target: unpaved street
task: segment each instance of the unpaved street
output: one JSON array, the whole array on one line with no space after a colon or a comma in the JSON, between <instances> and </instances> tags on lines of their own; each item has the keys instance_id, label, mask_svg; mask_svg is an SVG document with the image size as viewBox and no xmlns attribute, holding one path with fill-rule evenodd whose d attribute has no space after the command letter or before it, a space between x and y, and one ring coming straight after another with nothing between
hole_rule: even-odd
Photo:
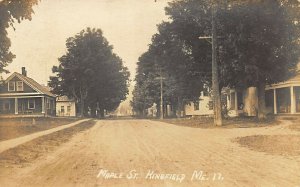
<instances>
[{"instance_id":1,"label":"unpaved street","mask_svg":"<svg viewBox=\"0 0 300 187\"><path fill-rule=\"evenodd\" d=\"M207 129L201 129L177 126L155 121L143 120L109 120L105 121L98 121L96 125L89 129L74 136L71 140L52 152L30 164L20 168L12 168L0 173L0 186L131 186L285 186L300 187L300 157L274 155L255 151L242 147L232 140L237 137L258 134L281 134L300 133L291 130L282 125L260 128ZM158 174L166 174L159 178Z\"/></svg>"}]
</instances>

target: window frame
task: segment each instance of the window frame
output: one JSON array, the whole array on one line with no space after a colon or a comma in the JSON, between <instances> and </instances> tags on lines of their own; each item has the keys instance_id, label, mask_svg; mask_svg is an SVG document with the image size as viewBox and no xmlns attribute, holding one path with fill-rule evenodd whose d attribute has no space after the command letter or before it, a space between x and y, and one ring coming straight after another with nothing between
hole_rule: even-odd
<instances>
[{"instance_id":1,"label":"window frame","mask_svg":"<svg viewBox=\"0 0 300 187\"><path fill-rule=\"evenodd\" d=\"M16 82L14 81L9 81L8 84L8 91L16 91ZM13 84L14 85L14 89L12 90L10 89L10 85Z\"/></svg>"},{"instance_id":2,"label":"window frame","mask_svg":"<svg viewBox=\"0 0 300 187\"><path fill-rule=\"evenodd\" d=\"M28 109L34 110L36 106L35 99L28 99ZM33 101L33 108L30 107L30 101Z\"/></svg>"},{"instance_id":3,"label":"window frame","mask_svg":"<svg viewBox=\"0 0 300 187\"><path fill-rule=\"evenodd\" d=\"M16 81L16 91L24 91L24 82L22 81ZM17 89L19 88L18 83L21 83L22 87L22 89L21 90Z\"/></svg>"},{"instance_id":4,"label":"window frame","mask_svg":"<svg viewBox=\"0 0 300 187\"><path fill-rule=\"evenodd\" d=\"M210 111L215 109L214 108L213 104L214 106L213 101L210 100L208 103L208 108Z\"/></svg>"},{"instance_id":5,"label":"window frame","mask_svg":"<svg viewBox=\"0 0 300 187\"><path fill-rule=\"evenodd\" d=\"M200 109L200 103L201 102L197 101L192 102L194 103L194 111L199 111Z\"/></svg>"},{"instance_id":6,"label":"window frame","mask_svg":"<svg viewBox=\"0 0 300 187\"><path fill-rule=\"evenodd\" d=\"M70 113L71 111L71 106L67 106L67 113Z\"/></svg>"},{"instance_id":7,"label":"window frame","mask_svg":"<svg viewBox=\"0 0 300 187\"><path fill-rule=\"evenodd\" d=\"M47 104L47 109L51 109L51 103L49 99L47 99L46 106Z\"/></svg>"},{"instance_id":8,"label":"window frame","mask_svg":"<svg viewBox=\"0 0 300 187\"><path fill-rule=\"evenodd\" d=\"M3 111L10 111L11 107L11 103L10 100L4 100L3 102L3 106L2 107ZM7 110L5 106L6 106L7 103L8 104L8 108Z\"/></svg>"}]
</instances>

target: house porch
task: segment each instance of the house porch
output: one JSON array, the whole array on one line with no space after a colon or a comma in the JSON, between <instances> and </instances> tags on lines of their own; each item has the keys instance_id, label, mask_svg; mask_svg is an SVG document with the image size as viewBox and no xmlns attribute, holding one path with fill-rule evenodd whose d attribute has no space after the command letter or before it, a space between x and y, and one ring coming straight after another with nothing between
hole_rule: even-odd
<instances>
[{"instance_id":1,"label":"house porch","mask_svg":"<svg viewBox=\"0 0 300 187\"><path fill-rule=\"evenodd\" d=\"M22 96L24 97L20 96L18 97L14 97L0 98L0 115L3 116L14 116L18 115L27 116L44 116L51 115L49 116L55 115L55 99L53 98L48 97L44 96Z\"/></svg>"},{"instance_id":2,"label":"house porch","mask_svg":"<svg viewBox=\"0 0 300 187\"><path fill-rule=\"evenodd\" d=\"M266 90L266 106L272 108L273 113L276 114L300 114L300 85L298 86L291 85L289 86L275 87L271 87Z\"/></svg>"}]
</instances>

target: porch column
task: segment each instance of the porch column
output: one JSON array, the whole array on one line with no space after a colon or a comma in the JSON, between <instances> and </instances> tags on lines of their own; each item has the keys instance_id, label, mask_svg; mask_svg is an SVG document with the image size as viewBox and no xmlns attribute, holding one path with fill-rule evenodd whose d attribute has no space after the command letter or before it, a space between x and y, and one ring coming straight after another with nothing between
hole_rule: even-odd
<instances>
[{"instance_id":1,"label":"porch column","mask_svg":"<svg viewBox=\"0 0 300 187\"><path fill-rule=\"evenodd\" d=\"M274 102L274 114L277 114L277 98L276 89L274 87L273 93L274 97L273 100L274 98L273 104Z\"/></svg>"},{"instance_id":2,"label":"porch column","mask_svg":"<svg viewBox=\"0 0 300 187\"><path fill-rule=\"evenodd\" d=\"M45 114L45 97L41 97L42 101L42 114Z\"/></svg>"},{"instance_id":3,"label":"porch column","mask_svg":"<svg viewBox=\"0 0 300 187\"><path fill-rule=\"evenodd\" d=\"M290 87L290 91L291 97L290 95L291 99L291 114L295 114L296 112L295 97L294 90L294 86L292 86Z\"/></svg>"},{"instance_id":4,"label":"porch column","mask_svg":"<svg viewBox=\"0 0 300 187\"><path fill-rule=\"evenodd\" d=\"M15 98L15 114L18 114L18 100L19 99Z\"/></svg>"},{"instance_id":5,"label":"porch column","mask_svg":"<svg viewBox=\"0 0 300 187\"><path fill-rule=\"evenodd\" d=\"M227 109L230 109L231 108L230 104L231 106L229 95L227 93L226 98L226 103L227 101L226 105L227 103ZM229 92L229 94L230 94L230 93Z\"/></svg>"}]
</instances>

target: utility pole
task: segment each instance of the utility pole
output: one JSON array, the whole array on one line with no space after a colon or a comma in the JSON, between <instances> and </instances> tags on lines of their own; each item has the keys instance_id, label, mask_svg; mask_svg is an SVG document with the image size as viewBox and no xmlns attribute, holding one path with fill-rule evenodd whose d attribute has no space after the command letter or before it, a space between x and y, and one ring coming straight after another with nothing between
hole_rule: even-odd
<instances>
[{"instance_id":1,"label":"utility pole","mask_svg":"<svg viewBox=\"0 0 300 187\"><path fill-rule=\"evenodd\" d=\"M162 74L162 70L160 67L160 93L161 91L160 96L160 111L161 109L160 119L164 119L163 104L163 79Z\"/></svg>"},{"instance_id":2,"label":"utility pole","mask_svg":"<svg viewBox=\"0 0 300 187\"><path fill-rule=\"evenodd\" d=\"M217 37L216 22L216 12L215 3L213 3L212 6L212 36L202 36L198 38L207 40L211 45L212 47L212 96L213 100L214 118L214 125L218 126L222 126L222 115L221 100L219 84L218 68L217 57L217 41L218 35ZM211 42L208 40L211 39Z\"/></svg>"},{"instance_id":3,"label":"utility pole","mask_svg":"<svg viewBox=\"0 0 300 187\"><path fill-rule=\"evenodd\" d=\"M163 80L165 80L165 79L162 75L162 68L160 67L159 69L160 73L159 77L156 77L155 80L159 80L160 82L160 112L161 110L160 115L160 119L164 119L163 106ZM156 63L156 59L155 57L155 61Z\"/></svg>"},{"instance_id":4,"label":"utility pole","mask_svg":"<svg viewBox=\"0 0 300 187\"><path fill-rule=\"evenodd\" d=\"M216 21L216 9L214 3L212 6L212 89L214 108L214 124L217 126L222 126L221 101L219 84L218 69L217 59L216 55L217 51L217 40Z\"/></svg>"}]
</instances>

